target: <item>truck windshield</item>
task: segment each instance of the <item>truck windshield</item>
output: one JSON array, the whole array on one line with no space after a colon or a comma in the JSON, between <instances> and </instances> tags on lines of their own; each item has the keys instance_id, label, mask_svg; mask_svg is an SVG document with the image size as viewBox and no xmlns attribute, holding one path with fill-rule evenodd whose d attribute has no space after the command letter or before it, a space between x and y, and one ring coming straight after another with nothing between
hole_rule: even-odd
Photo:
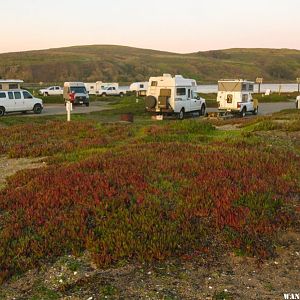
<instances>
[{"instance_id":1,"label":"truck windshield","mask_svg":"<svg viewBox=\"0 0 300 300\"><path fill-rule=\"evenodd\" d=\"M73 92L77 94L81 93L85 94L86 92L86 91L85 87L72 87L70 88L71 92Z\"/></svg>"}]
</instances>

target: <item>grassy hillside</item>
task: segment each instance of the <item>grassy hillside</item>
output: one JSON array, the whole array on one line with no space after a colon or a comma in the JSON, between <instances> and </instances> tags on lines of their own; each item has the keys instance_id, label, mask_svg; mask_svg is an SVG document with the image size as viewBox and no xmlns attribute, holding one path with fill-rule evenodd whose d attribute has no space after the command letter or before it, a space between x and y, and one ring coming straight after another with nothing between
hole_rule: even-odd
<instances>
[{"instance_id":1,"label":"grassy hillside","mask_svg":"<svg viewBox=\"0 0 300 300\"><path fill-rule=\"evenodd\" d=\"M120 46L98 45L93 45L34 51L0 54L0 78L21 78L28 82L62 82L68 80L96 81L97 80L127 82L148 80L150 75L158 75L163 73L182 74L196 79L200 82L214 82L220 78L240 77L254 79L258 76L263 76L266 81L294 81L296 77L300 77L300 51L284 49L234 49L202 52L187 54L180 54Z\"/></svg>"}]
</instances>

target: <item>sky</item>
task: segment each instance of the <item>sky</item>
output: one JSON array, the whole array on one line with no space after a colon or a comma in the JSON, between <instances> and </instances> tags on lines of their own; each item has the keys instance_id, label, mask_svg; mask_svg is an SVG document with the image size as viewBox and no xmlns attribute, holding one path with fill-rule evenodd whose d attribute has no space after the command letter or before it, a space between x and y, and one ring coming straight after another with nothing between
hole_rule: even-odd
<instances>
[{"instance_id":1,"label":"sky","mask_svg":"<svg viewBox=\"0 0 300 300\"><path fill-rule=\"evenodd\" d=\"M208 50L234 48L285 48L300 49L300 0L255 0L249 1L227 0L146 0L31 0L2 0L0 7L2 28L1 33L0 53L55 48L67 46L100 44L121 45L185 53Z\"/></svg>"}]
</instances>

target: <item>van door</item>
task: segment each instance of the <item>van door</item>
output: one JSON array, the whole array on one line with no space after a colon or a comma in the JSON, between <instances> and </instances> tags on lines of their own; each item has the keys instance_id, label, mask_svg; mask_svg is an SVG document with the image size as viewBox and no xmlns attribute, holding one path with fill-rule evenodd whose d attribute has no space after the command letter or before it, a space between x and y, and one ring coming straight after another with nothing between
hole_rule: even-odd
<instances>
[{"instance_id":1,"label":"van door","mask_svg":"<svg viewBox=\"0 0 300 300\"><path fill-rule=\"evenodd\" d=\"M19 92L14 92L15 104L14 112L15 111L20 111L24 110L24 101L22 93L18 91Z\"/></svg>"},{"instance_id":2,"label":"van door","mask_svg":"<svg viewBox=\"0 0 300 300\"><path fill-rule=\"evenodd\" d=\"M15 109L15 101L13 92L7 92L6 105L6 111L14 111Z\"/></svg>"},{"instance_id":3,"label":"van door","mask_svg":"<svg viewBox=\"0 0 300 300\"><path fill-rule=\"evenodd\" d=\"M188 97L187 93L188 93L187 89L184 87L177 87L176 89L175 106L175 112L180 112L181 109L184 108L185 112L189 112L190 110L190 101L188 101Z\"/></svg>"},{"instance_id":4,"label":"van door","mask_svg":"<svg viewBox=\"0 0 300 300\"><path fill-rule=\"evenodd\" d=\"M26 110L32 110L34 105L33 97L29 92L25 91L22 92L24 101L24 105L23 109Z\"/></svg>"}]
</instances>

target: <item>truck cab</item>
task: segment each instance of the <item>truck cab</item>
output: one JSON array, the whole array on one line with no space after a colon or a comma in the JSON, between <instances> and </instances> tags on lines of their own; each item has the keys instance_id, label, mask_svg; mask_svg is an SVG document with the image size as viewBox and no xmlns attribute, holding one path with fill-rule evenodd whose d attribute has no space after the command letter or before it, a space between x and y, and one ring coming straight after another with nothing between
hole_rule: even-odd
<instances>
[{"instance_id":1,"label":"truck cab","mask_svg":"<svg viewBox=\"0 0 300 300\"><path fill-rule=\"evenodd\" d=\"M206 100L198 96L197 91L197 84L195 80L191 79L187 79L180 75L173 77L169 74L164 74L163 76L150 78L147 92L147 96L145 100L146 104L146 111L162 115L177 115L179 119L183 119L186 113L196 112L200 115L205 115L206 109Z\"/></svg>"},{"instance_id":2,"label":"truck cab","mask_svg":"<svg viewBox=\"0 0 300 300\"><path fill-rule=\"evenodd\" d=\"M228 79L228 80L225 79L218 81L218 93L217 100L219 107L219 112L228 112L240 114L243 118L249 111L253 114L258 114L258 100L253 99L252 95L254 91L254 82L249 81L241 79L234 80Z\"/></svg>"},{"instance_id":3,"label":"truck cab","mask_svg":"<svg viewBox=\"0 0 300 300\"><path fill-rule=\"evenodd\" d=\"M84 105L89 106L89 95L83 82L65 82L64 85L63 95L65 102L71 101L74 105L78 104L79 105ZM75 96L70 96L73 94Z\"/></svg>"}]
</instances>

